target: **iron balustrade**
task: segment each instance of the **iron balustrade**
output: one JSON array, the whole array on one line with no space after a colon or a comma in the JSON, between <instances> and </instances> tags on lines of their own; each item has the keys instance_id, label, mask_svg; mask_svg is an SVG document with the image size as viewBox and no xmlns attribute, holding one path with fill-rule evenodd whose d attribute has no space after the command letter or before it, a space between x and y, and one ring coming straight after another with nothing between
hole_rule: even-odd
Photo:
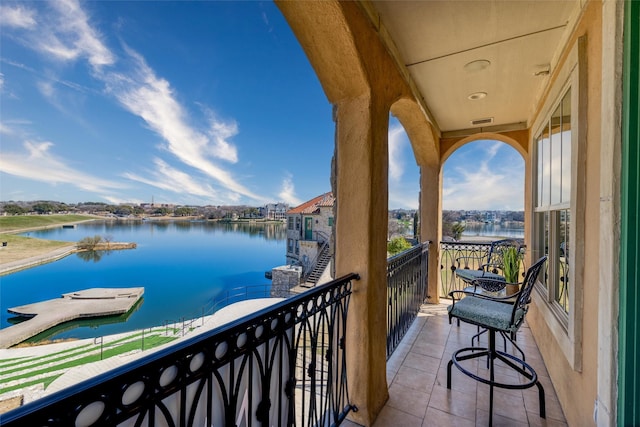
<instances>
[{"instance_id":1,"label":"iron balustrade","mask_svg":"<svg viewBox=\"0 0 640 427\"><path fill-rule=\"evenodd\" d=\"M441 281L440 297L449 298L449 292L463 289L465 286L464 282L459 279L455 273L457 268L480 269L487 256L490 246L490 242L443 242L440 243L440 259Z\"/></svg>"},{"instance_id":2,"label":"iron balustrade","mask_svg":"<svg viewBox=\"0 0 640 427\"><path fill-rule=\"evenodd\" d=\"M461 290L467 286L462 280L458 278L455 272L458 268L469 269L482 269L482 264L486 261L491 242L457 242L442 241L440 244L440 268L441 276L440 297L449 298L449 292L456 290ZM521 264L521 273L525 273L526 267L523 260ZM522 250L525 250L525 246L522 246Z\"/></svg>"},{"instance_id":3,"label":"iron balustrade","mask_svg":"<svg viewBox=\"0 0 640 427\"><path fill-rule=\"evenodd\" d=\"M387 358L389 358L408 330L417 315L426 296L428 273L428 250L430 242L425 242L388 259L387 266Z\"/></svg>"},{"instance_id":4,"label":"iron balustrade","mask_svg":"<svg viewBox=\"0 0 640 427\"><path fill-rule=\"evenodd\" d=\"M350 274L205 333L189 338L135 361L1 415L5 427L28 426L204 426L313 426L338 425L354 407L350 403L347 388L345 340L348 306L352 289L352 281L360 278L357 274Z\"/></svg>"}]
</instances>

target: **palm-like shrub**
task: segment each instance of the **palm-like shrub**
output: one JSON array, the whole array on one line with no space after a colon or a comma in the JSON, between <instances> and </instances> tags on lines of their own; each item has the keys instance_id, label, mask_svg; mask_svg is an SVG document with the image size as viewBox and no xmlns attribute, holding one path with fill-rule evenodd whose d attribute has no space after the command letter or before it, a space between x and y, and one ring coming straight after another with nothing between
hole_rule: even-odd
<instances>
[{"instance_id":1,"label":"palm-like shrub","mask_svg":"<svg viewBox=\"0 0 640 427\"><path fill-rule=\"evenodd\" d=\"M505 279L506 283L518 283L519 279L520 268L521 258L520 254L517 248L513 247L509 247L504 250L502 258L503 258L503 272Z\"/></svg>"}]
</instances>

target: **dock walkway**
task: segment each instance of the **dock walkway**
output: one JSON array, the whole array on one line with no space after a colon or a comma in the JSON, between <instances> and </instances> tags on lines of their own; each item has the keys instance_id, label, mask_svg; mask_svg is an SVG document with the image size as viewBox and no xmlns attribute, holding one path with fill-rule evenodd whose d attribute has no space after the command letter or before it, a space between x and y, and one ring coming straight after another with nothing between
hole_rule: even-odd
<instances>
[{"instance_id":1,"label":"dock walkway","mask_svg":"<svg viewBox=\"0 0 640 427\"><path fill-rule=\"evenodd\" d=\"M76 319L121 314L128 312L142 296L144 292L143 286L133 288L95 288L64 294L60 298L21 306L8 309L10 313L33 318L18 324L0 330L0 348L7 348L23 341L58 324Z\"/></svg>"}]
</instances>

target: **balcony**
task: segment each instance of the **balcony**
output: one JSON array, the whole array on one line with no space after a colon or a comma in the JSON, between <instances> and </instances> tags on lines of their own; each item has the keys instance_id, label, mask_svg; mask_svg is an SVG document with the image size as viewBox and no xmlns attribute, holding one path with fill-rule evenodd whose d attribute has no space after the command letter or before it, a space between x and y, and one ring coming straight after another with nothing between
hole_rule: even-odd
<instances>
[{"instance_id":1,"label":"balcony","mask_svg":"<svg viewBox=\"0 0 640 427\"><path fill-rule=\"evenodd\" d=\"M349 394L348 327L357 323L347 320L353 284L359 277L352 274L288 299L248 316L62 391L3 415L3 425L79 425L243 425L359 425L344 418L358 407ZM427 288L429 243L423 243L388 260L387 283L387 380L390 396L374 426L469 425L488 425L488 388L453 370L452 390L446 389L446 365L453 350L468 346L477 329L469 325L449 325L445 303L421 305ZM528 326L518 331L518 345L526 352L526 361L535 368L545 389L547 418L543 421L538 414L538 398L536 389L521 391L496 390L494 425L566 425L563 413ZM477 361L474 367L480 375L486 367Z\"/></svg>"},{"instance_id":2,"label":"balcony","mask_svg":"<svg viewBox=\"0 0 640 427\"><path fill-rule=\"evenodd\" d=\"M423 304L417 317L387 363L387 379L390 396L373 427L450 426L488 426L488 386L479 383L463 375L453 367L452 371L452 390L446 388L446 366L452 353L459 348L469 346L472 337L477 331L475 326L464 324L449 324L446 307L450 303L446 301L441 304ZM534 367L544 387L546 403L546 419L540 418L537 391L535 387L523 391L495 389L493 426L567 426L564 415L535 342L527 324L518 332L517 343L524 350L527 362ZM477 367L479 375L487 372L486 365L479 363ZM342 426L357 427L358 425L347 420ZM480 345L486 345L486 337L482 337ZM512 349L508 343L507 349L510 353ZM502 348L502 343L498 340L498 346Z\"/></svg>"}]
</instances>

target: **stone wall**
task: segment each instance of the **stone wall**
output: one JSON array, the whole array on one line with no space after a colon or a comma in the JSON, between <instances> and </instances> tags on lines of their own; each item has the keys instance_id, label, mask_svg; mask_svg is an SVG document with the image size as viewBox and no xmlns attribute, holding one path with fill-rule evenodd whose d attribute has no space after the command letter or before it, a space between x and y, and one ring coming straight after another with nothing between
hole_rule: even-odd
<instances>
[{"instance_id":1,"label":"stone wall","mask_svg":"<svg viewBox=\"0 0 640 427\"><path fill-rule=\"evenodd\" d=\"M300 283L302 272L302 266L283 265L272 269L272 282L271 297L286 297L288 294L290 289L296 286Z\"/></svg>"}]
</instances>

